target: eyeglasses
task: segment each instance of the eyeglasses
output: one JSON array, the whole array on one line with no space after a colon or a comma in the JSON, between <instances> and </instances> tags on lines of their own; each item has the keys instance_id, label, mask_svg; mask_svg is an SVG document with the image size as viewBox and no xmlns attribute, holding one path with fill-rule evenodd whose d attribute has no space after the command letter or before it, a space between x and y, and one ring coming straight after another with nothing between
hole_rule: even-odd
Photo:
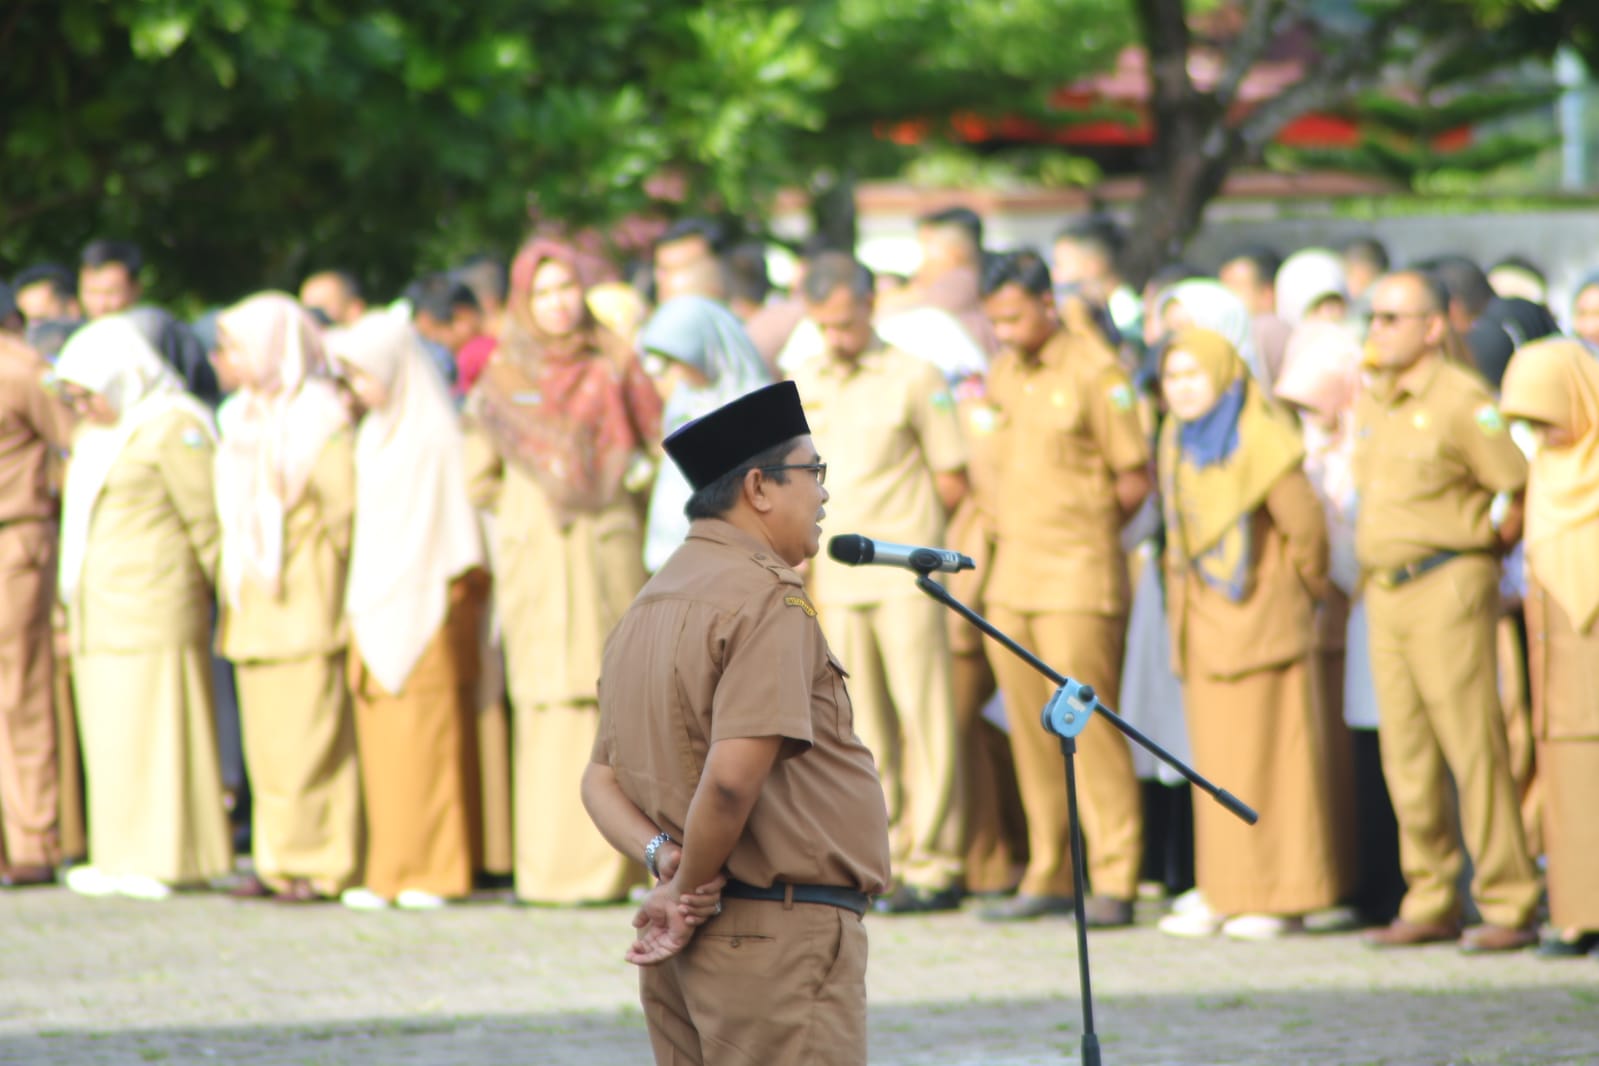
<instances>
[{"instance_id":1,"label":"eyeglasses","mask_svg":"<svg viewBox=\"0 0 1599 1066\"><path fill-rule=\"evenodd\" d=\"M1403 318L1425 318L1437 313L1429 310L1422 311L1373 311L1368 316L1369 322L1374 325L1391 326L1396 324Z\"/></svg>"},{"instance_id":2,"label":"eyeglasses","mask_svg":"<svg viewBox=\"0 0 1599 1066\"><path fill-rule=\"evenodd\" d=\"M827 463L823 462L805 464L784 464L758 467L762 472L771 473L792 470L802 470L812 472L816 477L818 485L825 485L827 469Z\"/></svg>"}]
</instances>

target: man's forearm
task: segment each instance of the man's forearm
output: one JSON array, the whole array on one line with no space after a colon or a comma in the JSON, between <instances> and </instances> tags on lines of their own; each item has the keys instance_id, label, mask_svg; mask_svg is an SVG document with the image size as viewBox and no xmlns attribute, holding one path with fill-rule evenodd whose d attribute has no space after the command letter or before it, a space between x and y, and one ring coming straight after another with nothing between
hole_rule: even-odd
<instances>
[{"instance_id":1,"label":"man's forearm","mask_svg":"<svg viewBox=\"0 0 1599 1066\"><path fill-rule=\"evenodd\" d=\"M641 862L645 845L661 830L623 793L611 767L597 763L590 763L584 773L581 786L582 800L591 820L610 844L619 852Z\"/></svg>"}]
</instances>

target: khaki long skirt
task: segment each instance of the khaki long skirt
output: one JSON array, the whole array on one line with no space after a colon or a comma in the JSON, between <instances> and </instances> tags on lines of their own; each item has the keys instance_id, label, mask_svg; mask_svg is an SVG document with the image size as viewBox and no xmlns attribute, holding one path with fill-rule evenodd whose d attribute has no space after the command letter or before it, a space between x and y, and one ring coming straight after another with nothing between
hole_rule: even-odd
<instances>
[{"instance_id":1,"label":"khaki long skirt","mask_svg":"<svg viewBox=\"0 0 1599 1066\"><path fill-rule=\"evenodd\" d=\"M1228 681L1195 676L1184 681L1184 696L1196 769L1261 813L1259 823L1250 827L1207 797L1195 795L1196 881L1208 905L1224 915L1252 914L1299 915L1335 904L1340 889L1321 729L1312 706L1308 669L1302 660L1284 668L1261 671Z\"/></svg>"},{"instance_id":2,"label":"khaki long skirt","mask_svg":"<svg viewBox=\"0 0 1599 1066\"><path fill-rule=\"evenodd\" d=\"M285 891L293 878L305 879L321 895L332 897L358 882L361 840L361 796L353 713L346 678L344 654L271 662L235 663L245 758L252 794L252 845L256 876L275 891Z\"/></svg>"},{"instance_id":3,"label":"khaki long skirt","mask_svg":"<svg viewBox=\"0 0 1599 1066\"><path fill-rule=\"evenodd\" d=\"M133 653L82 652L73 658L72 669L87 787L88 858L92 865L108 874L145 876L173 885L197 885L229 873L232 865L230 834L224 803L212 705L211 658L203 644Z\"/></svg>"}]
</instances>

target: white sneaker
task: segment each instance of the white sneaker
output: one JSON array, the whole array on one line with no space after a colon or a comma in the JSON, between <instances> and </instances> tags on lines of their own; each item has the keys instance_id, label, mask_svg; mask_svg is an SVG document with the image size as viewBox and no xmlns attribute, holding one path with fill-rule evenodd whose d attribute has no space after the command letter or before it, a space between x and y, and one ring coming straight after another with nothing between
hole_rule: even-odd
<instances>
[{"instance_id":1,"label":"white sneaker","mask_svg":"<svg viewBox=\"0 0 1599 1066\"><path fill-rule=\"evenodd\" d=\"M1306 931L1316 933L1343 932L1359 928L1363 923L1360 913L1353 907L1345 905L1338 905L1306 914L1302 920Z\"/></svg>"},{"instance_id":2,"label":"white sneaker","mask_svg":"<svg viewBox=\"0 0 1599 1066\"><path fill-rule=\"evenodd\" d=\"M1223 916L1212 914L1207 909L1202 912L1191 911L1182 913L1171 913L1161 918L1156 925L1159 930L1168 935L1186 938L1205 938L1213 936L1222 928L1224 921Z\"/></svg>"},{"instance_id":3,"label":"white sneaker","mask_svg":"<svg viewBox=\"0 0 1599 1066\"><path fill-rule=\"evenodd\" d=\"M74 893L89 897L108 897L116 894L118 890L118 878L89 865L77 865L66 871L65 880L66 887Z\"/></svg>"},{"instance_id":4,"label":"white sneaker","mask_svg":"<svg viewBox=\"0 0 1599 1066\"><path fill-rule=\"evenodd\" d=\"M396 905L402 909L411 910L433 910L440 909L446 906L448 901L444 897L421 890L413 889L407 889L400 892L396 899Z\"/></svg>"},{"instance_id":5,"label":"white sneaker","mask_svg":"<svg viewBox=\"0 0 1599 1066\"><path fill-rule=\"evenodd\" d=\"M161 901L170 898L173 893L171 886L154 878L143 875L130 874L120 876L115 879L117 893L128 898L150 901Z\"/></svg>"},{"instance_id":6,"label":"white sneaker","mask_svg":"<svg viewBox=\"0 0 1599 1066\"><path fill-rule=\"evenodd\" d=\"M1188 890L1175 898L1170 906L1170 914L1182 914L1193 913L1208 914L1212 913L1208 905L1197 887Z\"/></svg>"},{"instance_id":7,"label":"white sneaker","mask_svg":"<svg viewBox=\"0 0 1599 1066\"><path fill-rule=\"evenodd\" d=\"M1303 931L1304 925L1301 918L1262 914L1244 914L1227 919L1221 928L1222 934L1232 939L1248 941L1265 941L1277 939L1289 934Z\"/></svg>"},{"instance_id":8,"label":"white sneaker","mask_svg":"<svg viewBox=\"0 0 1599 1066\"><path fill-rule=\"evenodd\" d=\"M340 903L347 908L370 911L387 909L391 904L387 899L364 887L355 887L345 890L339 897Z\"/></svg>"}]
</instances>

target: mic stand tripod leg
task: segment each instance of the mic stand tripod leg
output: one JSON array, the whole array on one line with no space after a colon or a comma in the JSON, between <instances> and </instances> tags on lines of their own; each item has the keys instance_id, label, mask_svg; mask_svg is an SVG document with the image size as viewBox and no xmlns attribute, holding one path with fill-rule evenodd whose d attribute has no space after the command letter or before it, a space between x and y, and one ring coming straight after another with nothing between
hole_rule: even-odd
<instances>
[{"instance_id":1,"label":"mic stand tripod leg","mask_svg":"<svg viewBox=\"0 0 1599 1066\"><path fill-rule=\"evenodd\" d=\"M1078 794L1075 765L1076 744L1073 736L1061 736L1060 743L1065 765L1068 806L1070 846L1073 867L1074 907L1080 988L1084 1030L1081 1041L1083 1066L1101 1066L1100 1052L1094 1020L1086 915L1086 893L1083 844L1078 806Z\"/></svg>"}]
</instances>

